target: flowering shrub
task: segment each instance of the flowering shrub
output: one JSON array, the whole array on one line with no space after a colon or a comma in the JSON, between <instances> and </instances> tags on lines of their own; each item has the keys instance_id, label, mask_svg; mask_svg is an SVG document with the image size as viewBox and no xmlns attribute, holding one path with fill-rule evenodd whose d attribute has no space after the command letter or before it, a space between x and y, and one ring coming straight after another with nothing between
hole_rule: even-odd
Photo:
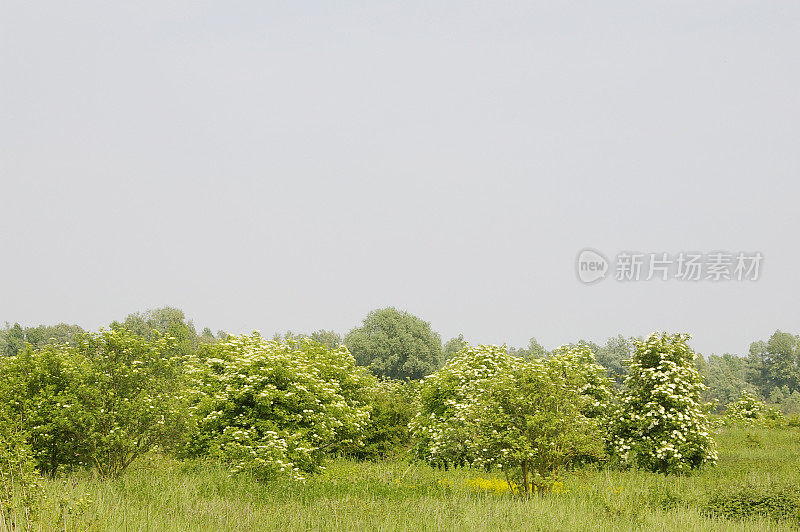
<instances>
[{"instance_id":1,"label":"flowering shrub","mask_svg":"<svg viewBox=\"0 0 800 532\"><path fill-rule=\"evenodd\" d=\"M763 425L776 424L783 420L783 414L773 408L769 407L749 392L743 391L738 400L729 404L725 412L724 421L726 424L737 423L754 426L759 425Z\"/></svg>"},{"instance_id":2,"label":"flowering shrub","mask_svg":"<svg viewBox=\"0 0 800 532\"><path fill-rule=\"evenodd\" d=\"M257 332L249 336L229 336L226 340L207 346L193 362L190 372L193 383L193 409L196 415L197 426L186 451L191 455L210 455L230 463L234 472L246 470L263 480L282 476L301 481L305 475L319 470L326 451L338 445L359 440L364 426L369 419L368 390L374 381L365 368L359 368L345 346L332 350L307 338L266 341Z\"/></svg>"},{"instance_id":3,"label":"flowering shrub","mask_svg":"<svg viewBox=\"0 0 800 532\"><path fill-rule=\"evenodd\" d=\"M522 359L508 354L503 347L482 345L476 346L468 345L450 359L445 366L422 381L420 395L420 410L410 424L415 441L415 450L418 457L437 467L463 466L472 463L476 457L475 429L470 422L472 414L470 408L483 383L503 371L521 363Z\"/></svg>"},{"instance_id":4,"label":"flowering shrub","mask_svg":"<svg viewBox=\"0 0 800 532\"><path fill-rule=\"evenodd\" d=\"M630 364L630 372L625 381L626 387L619 411L615 417L613 446L622 463L635 463L648 470L664 473L679 473L708 464L715 464L717 456L711 433L711 424L703 411L708 405L701 404L701 395L705 387L695 365L695 355L686 342L690 335L654 333L645 340L635 342L635 351Z\"/></svg>"},{"instance_id":5,"label":"flowering shrub","mask_svg":"<svg viewBox=\"0 0 800 532\"><path fill-rule=\"evenodd\" d=\"M607 424L609 412L612 404L611 382L607 375L607 370L596 362L596 358L590 348L584 344L561 346L555 350L550 358L550 363L559 368L564 379L584 397L582 412L587 418L596 418L603 425Z\"/></svg>"},{"instance_id":6,"label":"flowering shrub","mask_svg":"<svg viewBox=\"0 0 800 532\"><path fill-rule=\"evenodd\" d=\"M163 356L171 350L171 340L163 337L150 342L142 339L123 329L80 335L72 343L44 347L37 351L27 349L0 362L0 402L9 405L10 415L21 421L20 431L25 433L39 470L52 474L60 469L75 466L96 466L103 475L117 476L137 457L159 444L168 443L181 429L180 360Z\"/></svg>"},{"instance_id":7,"label":"flowering shrub","mask_svg":"<svg viewBox=\"0 0 800 532\"><path fill-rule=\"evenodd\" d=\"M596 364L590 351L584 347L567 347L557 350L550 358L525 360L507 354L506 350L493 345L464 348L441 370L423 381L420 412L411 424L417 439L417 455L436 466L463 465L469 464L489 469L496 468L505 471L509 486L514 485L513 478L521 483L520 494L543 493L551 489L562 469L581 457L599 457L603 455L603 440L600 428L610 399L609 384L603 369Z\"/></svg>"}]
</instances>

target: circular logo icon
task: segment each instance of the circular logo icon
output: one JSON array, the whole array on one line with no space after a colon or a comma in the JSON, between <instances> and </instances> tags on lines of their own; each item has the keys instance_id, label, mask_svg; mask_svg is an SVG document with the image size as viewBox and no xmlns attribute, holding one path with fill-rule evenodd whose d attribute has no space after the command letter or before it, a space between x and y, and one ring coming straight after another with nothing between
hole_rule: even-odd
<instances>
[{"instance_id":1,"label":"circular logo icon","mask_svg":"<svg viewBox=\"0 0 800 532\"><path fill-rule=\"evenodd\" d=\"M590 248L581 250L577 257L576 267L577 276L580 281L586 284L593 284L605 278L609 268L608 260L599 252Z\"/></svg>"}]
</instances>

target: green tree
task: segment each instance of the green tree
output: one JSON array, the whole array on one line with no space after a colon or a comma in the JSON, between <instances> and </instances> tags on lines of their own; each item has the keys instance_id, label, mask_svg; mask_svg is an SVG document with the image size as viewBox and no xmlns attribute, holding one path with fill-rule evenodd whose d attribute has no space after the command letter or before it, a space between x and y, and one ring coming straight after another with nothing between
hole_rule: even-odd
<instances>
[{"instance_id":1,"label":"green tree","mask_svg":"<svg viewBox=\"0 0 800 532\"><path fill-rule=\"evenodd\" d=\"M86 332L79 326L60 323L52 326L41 325L34 327L25 328L25 342L30 344L35 348L41 347L45 345L56 345L66 343L72 341L78 336Z\"/></svg>"},{"instance_id":2,"label":"green tree","mask_svg":"<svg viewBox=\"0 0 800 532\"><path fill-rule=\"evenodd\" d=\"M313 332L309 337L313 340L330 349L337 349L343 342L341 336L333 330L327 330L321 329Z\"/></svg>"},{"instance_id":3,"label":"green tree","mask_svg":"<svg viewBox=\"0 0 800 532\"><path fill-rule=\"evenodd\" d=\"M442 348L440 336L432 330L429 323L409 313L390 307L371 311L363 321L361 326L353 329L346 335L344 342L353 354L358 364L369 368L377 376L399 379L419 379L434 372L440 367L442 360Z\"/></svg>"},{"instance_id":4,"label":"green tree","mask_svg":"<svg viewBox=\"0 0 800 532\"><path fill-rule=\"evenodd\" d=\"M409 449L412 440L409 424L418 410L418 381L401 381L389 379L380 379L369 391L368 403L370 410L370 419L364 426L362 442L342 446L338 449L344 454L363 460L371 460L389 458L404 458Z\"/></svg>"},{"instance_id":5,"label":"green tree","mask_svg":"<svg viewBox=\"0 0 800 532\"><path fill-rule=\"evenodd\" d=\"M750 381L756 386L762 395L767 396L773 388L787 386L790 391L800 390L800 337L777 330L766 342L760 341L751 344L748 360Z\"/></svg>"},{"instance_id":6,"label":"green tree","mask_svg":"<svg viewBox=\"0 0 800 532\"><path fill-rule=\"evenodd\" d=\"M618 335L608 339L606 343L595 353L599 364L606 368L610 378L614 379L617 383L621 384L628 373L628 367L626 361L631 360L632 350L632 345L630 341L622 335Z\"/></svg>"},{"instance_id":7,"label":"green tree","mask_svg":"<svg viewBox=\"0 0 800 532\"><path fill-rule=\"evenodd\" d=\"M716 462L717 455L711 433L711 425L704 412L708 406L700 401L705 387L695 365L695 354L688 345L689 334L652 333L645 341L634 340L635 349L630 366L630 372L625 381L625 388L619 413L615 415L614 448L623 463L634 463L648 470L663 473L678 473Z\"/></svg>"},{"instance_id":8,"label":"green tree","mask_svg":"<svg viewBox=\"0 0 800 532\"><path fill-rule=\"evenodd\" d=\"M464 334L460 334L456 337L453 337L444 344L443 349L443 360L445 361L449 360L457 353L467 346L468 344L463 335Z\"/></svg>"},{"instance_id":9,"label":"green tree","mask_svg":"<svg viewBox=\"0 0 800 532\"><path fill-rule=\"evenodd\" d=\"M205 327L201 333L198 337L198 342L201 344L206 344L213 343L217 340L209 327Z\"/></svg>"},{"instance_id":10,"label":"green tree","mask_svg":"<svg viewBox=\"0 0 800 532\"><path fill-rule=\"evenodd\" d=\"M196 352L199 344L199 340L194 326L191 320L187 320L183 311L172 307L164 307L150 310L143 313L135 313L128 315L123 323L115 322L111 324L111 329L125 329L148 341L152 341L159 337L169 337L173 339L173 350L167 355L186 355Z\"/></svg>"},{"instance_id":11,"label":"green tree","mask_svg":"<svg viewBox=\"0 0 800 532\"><path fill-rule=\"evenodd\" d=\"M419 412L411 424L415 437L417 456L435 466L444 467L470 465L504 470L513 489L512 479L521 482L524 494L545 492L553 485L563 468L578 460L604 456L604 435L601 427L605 424L610 392L604 369L595 363L591 351L584 346L567 346L557 349L550 357L525 360L497 346L468 346L451 359L442 369L422 381Z\"/></svg>"},{"instance_id":12,"label":"green tree","mask_svg":"<svg viewBox=\"0 0 800 532\"><path fill-rule=\"evenodd\" d=\"M523 348L509 348L508 350L511 355L517 356L528 359L533 358L542 358L548 356L548 351L537 341L535 337L531 337L527 347Z\"/></svg>"},{"instance_id":13,"label":"green tree","mask_svg":"<svg viewBox=\"0 0 800 532\"><path fill-rule=\"evenodd\" d=\"M586 416L585 410L591 406L591 398L581 393L582 380L580 368L569 363L565 364L557 357L528 360L494 376L475 394L474 402L465 409L464 422L474 424L476 458L472 465L499 468L505 472L510 486L513 478L522 484L521 494L543 494L550 490L564 469L579 458L604 456L604 447L599 420Z\"/></svg>"},{"instance_id":14,"label":"green tree","mask_svg":"<svg viewBox=\"0 0 800 532\"><path fill-rule=\"evenodd\" d=\"M746 381L748 368L746 359L729 354L722 355L710 355L702 372L707 386L704 396L705 400L716 402L718 410L736 400L743 391L755 392L755 388Z\"/></svg>"},{"instance_id":15,"label":"green tree","mask_svg":"<svg viewBox=\"0 0 800 532\"><path fill-rule=\"evenodd\" d=\"M11 326L7 323L6 324L3 337L4 341L2 346L4 355L9 356L15 356L22 350L25 344L25 334L23 329L18 322Z\"/></svg>"}]
</instances>

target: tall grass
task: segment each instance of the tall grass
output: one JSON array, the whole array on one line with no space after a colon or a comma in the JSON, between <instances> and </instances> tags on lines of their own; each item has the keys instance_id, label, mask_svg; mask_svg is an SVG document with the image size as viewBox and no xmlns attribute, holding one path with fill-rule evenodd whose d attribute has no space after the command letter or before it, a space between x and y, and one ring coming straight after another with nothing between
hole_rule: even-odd
<instances>
[{"instance_id":1,"label":"tall grass","mask_svg":"<svg viewBox=\"0 0 800 532\"><path fill-rule=\"evenodd\" d=\"M730 518L715 512L712 502L738 490L738 494L800 485L800 430L783 428L733 428L724 428L718 438L720 446L720 464L687 477L664 476L638 471L616 471L588 468L570 472L555 494L523 500L500 488L499 476L473 469L435 470L422 464L397 461L361 463L341 459L329 463L327 470L303 483L278 482L260 483L244 475L230 476L224 466L208 462L181 462L162 457L149 457L138 462L119 479L100 479L88 471L45 481L45 501L32 530L226 531L231 530L526 530L796 530L800 522L791 516L757 515Z\"/></svg>"}]
</instances>

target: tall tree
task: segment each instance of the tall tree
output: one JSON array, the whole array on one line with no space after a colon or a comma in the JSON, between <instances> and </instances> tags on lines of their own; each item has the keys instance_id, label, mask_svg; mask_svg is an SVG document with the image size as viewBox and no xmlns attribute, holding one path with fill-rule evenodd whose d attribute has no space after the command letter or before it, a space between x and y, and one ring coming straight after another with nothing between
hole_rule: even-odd
<instances>
[{"instance_id":1,"label":"tall tree","mask_svg":"<svg viewBox=\"0 0 800 532\"><path fill-rule=\"evenodd\" d=\"M327 330L322 329L312 332L309 338L331 349L336 349L343 343L342 338L339 334L332 330Z\"/></svg>"},{"instance_id":2,"label":"tall tree","mask_svg":"<svg viewBox=\"0 0 800 532\"><path fill-rule=\"evenodd\" d=\"M429 323L407 312L388 307L371 311L363 321L361 326L353 329L346 335L344 342L360 365L369 367L374 374L397 379L419 379L434 372L442 364L442 346L439 334L433 331Z\"/></svg>"},{"instance_id":3,"label":"tall tree","mask_svg":"<svg viewBox=\"0 0 800 532\"><path fill-rule=\"evenodd\" d=\"M199 343L196 331L192 321L187 320L183 311L173 307L161 307L163 308L152 309L142 313L134 313L127 316L123 323L115 322L111 324L112 330L125 329L148 341L152 341L159 337L170 337L174 339L173 354L184 355L196 352Z\"/></svg>"},{"instance_id":4,"label":"tall tree","mask_svg":"<svg viewBox=\"0 0 800 532\"><path fill-rule=\"evenodd\" d=\"M766 342L760 341L751 344L748 362L750 369L749 377L752 383L756 385L763 396L768 397L772 389L776 387L781 388L785 386L791 391L800 390L800 337L777 330Z\"/></svg>"},{"instance_id":5,"label":"tall tree","mask_svg":"<svg viewBox=\"0 0 800 532\"><path fill-rule=\"evenodd\" d=\"M730 403L737 400L743 391L754 392L754 387L747 382L747 359L729 354L720 355L710 355L705 366L701 371L705 378L707 388L704 398L708 401L716 401L718 409Z\"/></svg>"},{"instance_id":6,"label":"tall tree","mask_svg":"<svg viewBox=\"0 0 800 532\"><path fill-rule=\"evenodd\" d=\"M454 355L460 351L468 345L462 333L457 336L458 337L453 337L444 344L443 349L443 357L444 361L451 359Z\"/></svg>"},{"instance_id":7,"label":"tall tree","mask_svg":"<svg viewBox=\"0 0 800 532\"><path fill-rule=\"evenodd\" d=\"M531 337L527 347L523 348L516 348L510 347L508 350L509 354L528 359L544 358L548 356L548 351L539 343L535 337Z\"/></svg>"},{"instance_id":8,"label":"tall tree","mask_svg":"<svg viewBox=\"0 0 800 532\"><path fill-rule=\"evenodd\" d=\"M7 322L4 334L5 339L3 347L3 354L7 356L15 356L23 349L25 342L25 335L23 329L18 322L11 326Z\"/></svg>"},{"instance_id":9,"label":"tall tree","mask_svg":"<svg viewBox=\"0 0 800 532\"><path fill-rule=\"evenodd\" d=\"M609 377L613 378L616 382L621 384L628 372L628 367L626 361L630 360L632 355L632 343L621 334L614 337L609 338L603 347L596 353L597 361L607 369Z\"/></svg>"}]
</instances>

